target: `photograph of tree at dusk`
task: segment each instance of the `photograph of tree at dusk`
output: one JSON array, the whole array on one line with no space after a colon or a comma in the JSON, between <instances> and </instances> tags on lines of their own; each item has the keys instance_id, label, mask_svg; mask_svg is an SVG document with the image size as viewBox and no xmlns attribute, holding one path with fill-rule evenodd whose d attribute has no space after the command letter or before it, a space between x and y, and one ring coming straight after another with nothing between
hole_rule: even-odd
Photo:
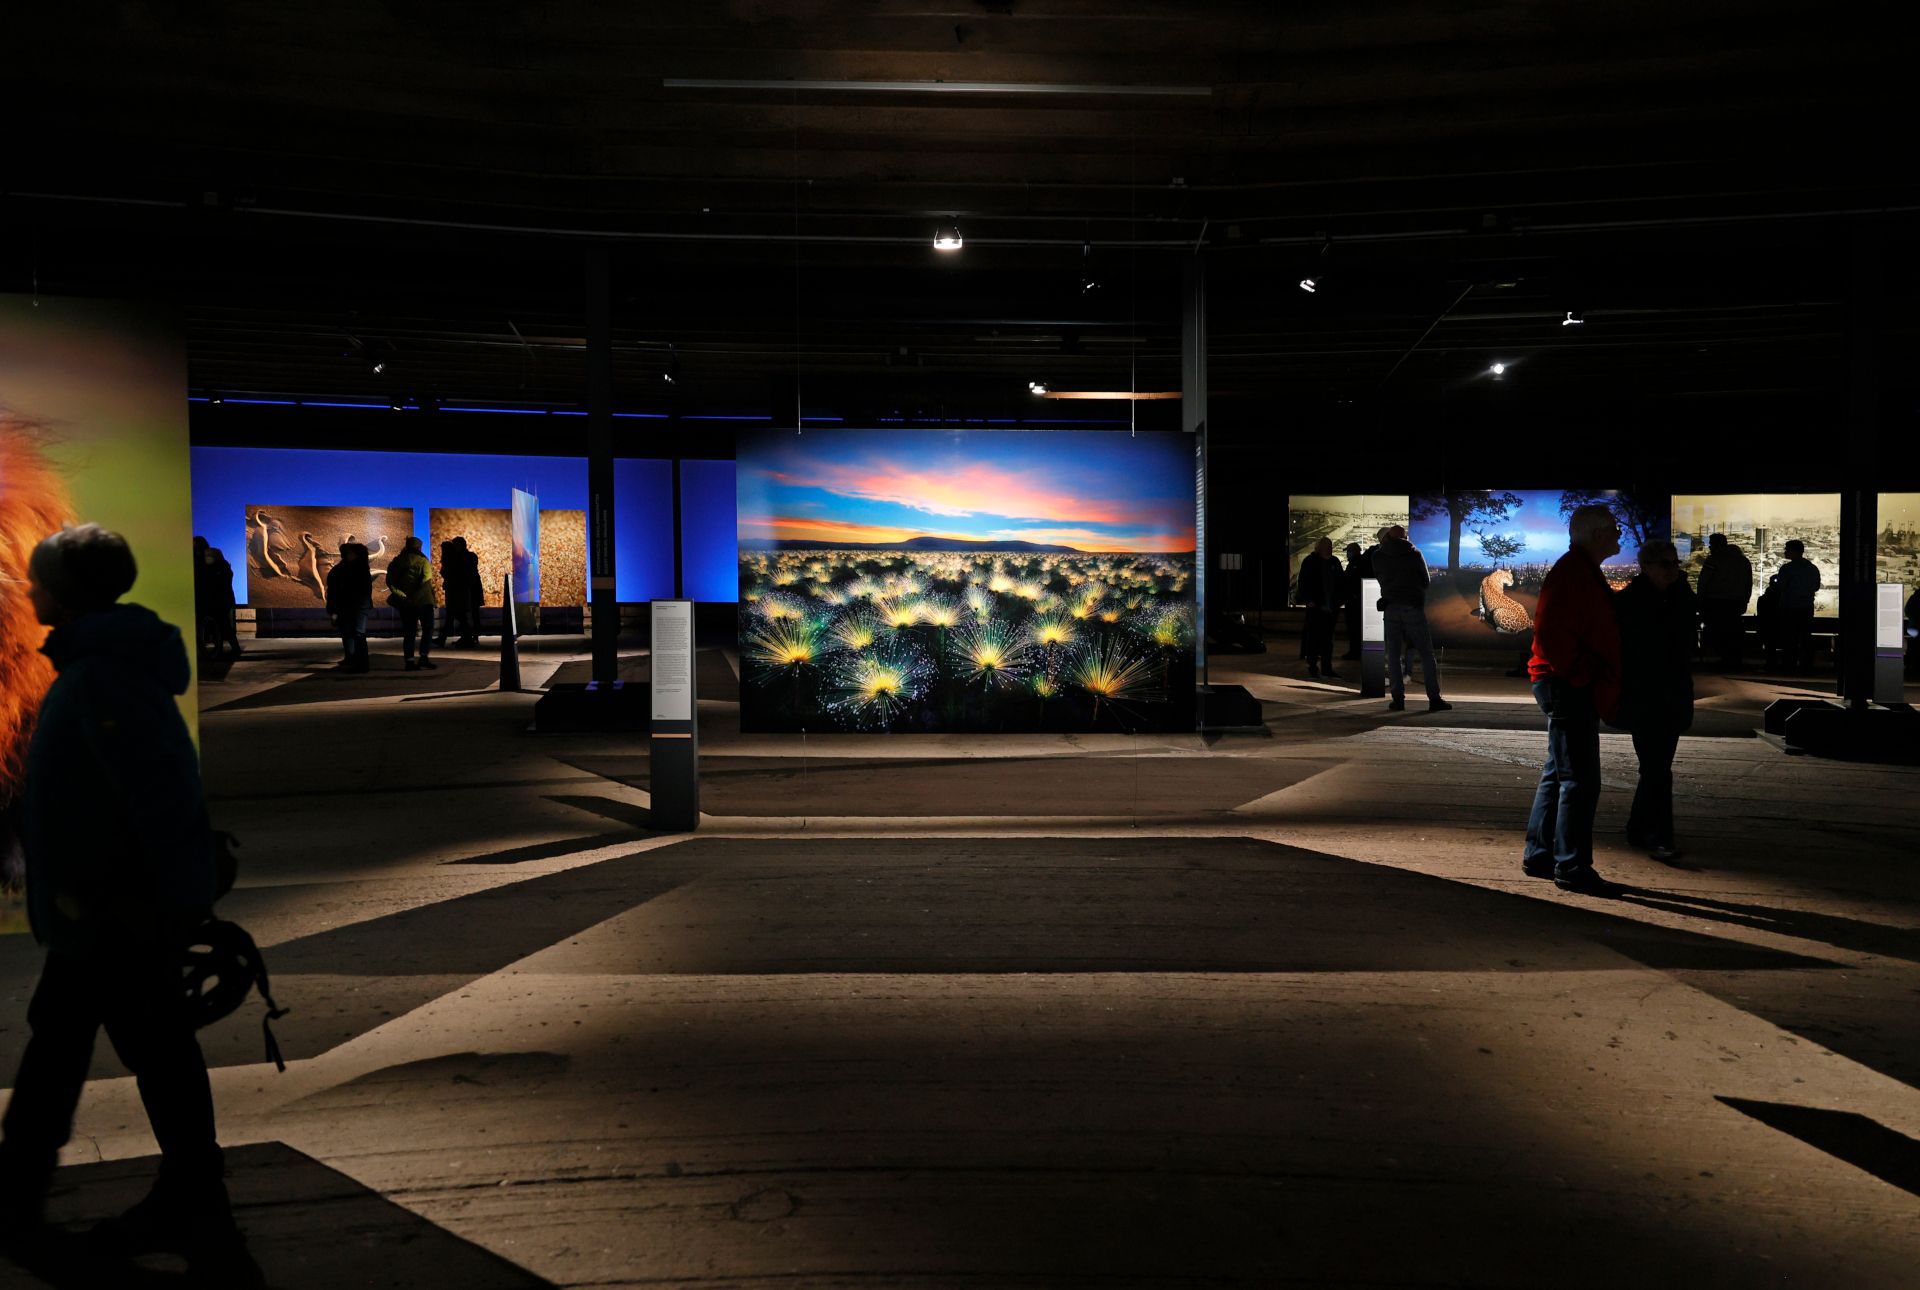
<instances>
[{"instance_id":1,"label":"photograph of tree at dusk","mask_svg":"<svg viewBox=\"0 0 1920 1290\"><path fill-rule=\"evenodd\" d=\"M1182 729L1193 723L1195 510L1192 441L1181 434L855 430L744 435L737 452L742 728L751 731L982 731Z\"/></svg>"}]
</instances>

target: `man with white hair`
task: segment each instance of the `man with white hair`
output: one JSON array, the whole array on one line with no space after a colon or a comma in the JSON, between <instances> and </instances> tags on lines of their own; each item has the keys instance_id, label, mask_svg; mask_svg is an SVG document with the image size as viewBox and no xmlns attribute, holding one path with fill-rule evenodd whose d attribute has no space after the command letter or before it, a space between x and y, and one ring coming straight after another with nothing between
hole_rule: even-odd
<instances>
[{"instance_id":1,"label":"man with white hair","mask_svg":"<svg viewBox=\"0 0 1920 1290\"><path fill-rule=\"evenodd\" d=\"M1600 793L1599 722L1616 715L1621 695L1621 647L1610 587L1600 569L1604 561L1620 550L1620 529L1608 506L1595 504L1578 507L1568 520L1571 549L1556 562L1543 583L1537 608L1529 669L1534 697L1548 719L1548 749L1529 819L1522 868L1529 876L1553 878L1560 889L1592 895L1611 895L1617 888L1596 874L1592 864L1593 829Z\"/></svg>"}]
</instances>

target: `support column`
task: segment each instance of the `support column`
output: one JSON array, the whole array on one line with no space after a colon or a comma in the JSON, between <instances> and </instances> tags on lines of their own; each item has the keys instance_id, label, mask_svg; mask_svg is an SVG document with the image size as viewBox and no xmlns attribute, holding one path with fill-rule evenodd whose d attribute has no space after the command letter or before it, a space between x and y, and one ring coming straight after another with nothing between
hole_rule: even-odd
<instances>
[{"instance_id":1,"label":"support column","mask_svg":"<svg viewBox=\"0 0 1920 1290\"><path fill-rule=\"evenodd\" d=\"M1880 232L1869 226L1855 236L1851 261L1848 349L1848 412L1843 452L1844 476L1841 523L1839 655L1840 691L1852 709L1865 709L1874 695L1879 465L1878 438L1881 399L1879 346L1884 297Z\"/></svg>"},{"instance_id":2,"label":"support column","mask_svg":"<svg viewBox=\"0 0 1920 1290\"><path fill-rule=\"evenodd\" d=\"M1182 429L1194 436L1196 517L1195 581L1196 603L1195 644L1197 673L1202 686L1208 683L1206 644L1209 582L1207 408L1208 381L1205 261L1197 254L1187 259L1182 280Z\"/></svg>"},{"instance_id":3,"label":"support column","mask_svg":"<svg viewBox=\"0 0 1920 1290\"><path fill-rule=\"evenodd\" d=\"M585 260L587 375L590 602L592 617L592 679L600 686L609 687L617 680L619 613L615 582L613 446L613 371L611 347L611 262L606 246L594 246L587 249Z\"/></svg>"}]
</instances>

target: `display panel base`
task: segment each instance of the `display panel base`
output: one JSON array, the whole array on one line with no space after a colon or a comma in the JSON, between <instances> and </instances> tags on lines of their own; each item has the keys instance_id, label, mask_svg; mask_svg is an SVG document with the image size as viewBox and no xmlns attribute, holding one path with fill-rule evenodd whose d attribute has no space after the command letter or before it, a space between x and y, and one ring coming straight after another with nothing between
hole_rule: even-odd
<instances>
[{"instance_id":1,"label":"display panel base","mask_svg":"<svg viewBox=\"0 0 1920 1290\"><path fill-rule=\"evenodd\" d=\"M1196 688L1196 697L1199 709L1199 729L1211 732L1238 731L1265 731L1262 705L1244 687L1236 685L1211 685Z\"/></svg>"},{"instance_id":2,"label":"display panel base","mask_svg":"<svg viewBox=\"0 0 1920 1290\"><path fill-rule=\"evenodd\" d=\"M647 687L616 681L610 687L594 682L554 685L534 705L534 730L540 734L592 731L638 731L648 725Z\"/></svg>"},{"instance_id":3,"label":"display panel base","mask_svg":"<svg viewBox=\"0 0 1920 1290\"><path fill-rule=\"evenodd\" d=\"M1819 756L1848 760L1909 764L1920 763L1920 713L1911 708L1847 708L1834 703L1802 707L1786 716L1783 734L1786 745Z\"/></svg>"}]
</instances>

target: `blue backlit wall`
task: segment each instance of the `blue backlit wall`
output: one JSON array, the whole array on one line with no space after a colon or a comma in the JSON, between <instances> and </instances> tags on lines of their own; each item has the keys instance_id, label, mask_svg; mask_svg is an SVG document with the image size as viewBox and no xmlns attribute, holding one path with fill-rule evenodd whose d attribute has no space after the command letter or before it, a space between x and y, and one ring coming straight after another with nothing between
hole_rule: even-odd
<instances>
[{"instance_id":1,"label":"blue backlit wall","mask_svg":"<svg viewBox=\"0 0 1920 1290\"><path fill-rule=\"evenodd\" d=\"M630 603L675 597L672 476L672 464L669 460L620 458L614 462L615 518L616 599Z\"/></svg>"},{"instance_id":2,"label":"blue backlit wall","mask_svg":"<svg viewBox=\"0 0 1920 1290\"><path fill-rule=\"evenodd\" d=\"M738 598L736 468L733 460L684 459L680 462L683 595L690 600L734 603Z\"/></svg>"},{"instance_id":3,"label":"blue backlit wall","mask_svg":"<svg viewBox=\"0 0 1920 1290\"><path fill-rule=\"evenodd\" d=\"M507 507L511 489L519 487L538 494L545 509L585 509L588 501L585 458L208 447L192 448L194 530L223 550L235 568L235 598L245 604L244 509L248 503L275 502L285 505L362 505L412 508L415 534L427 538L430 509L437 507ZM617 598L626 602L674 596L671 461L623 458L616 462L615 554Z\"/></svg>"}]
</instances>

